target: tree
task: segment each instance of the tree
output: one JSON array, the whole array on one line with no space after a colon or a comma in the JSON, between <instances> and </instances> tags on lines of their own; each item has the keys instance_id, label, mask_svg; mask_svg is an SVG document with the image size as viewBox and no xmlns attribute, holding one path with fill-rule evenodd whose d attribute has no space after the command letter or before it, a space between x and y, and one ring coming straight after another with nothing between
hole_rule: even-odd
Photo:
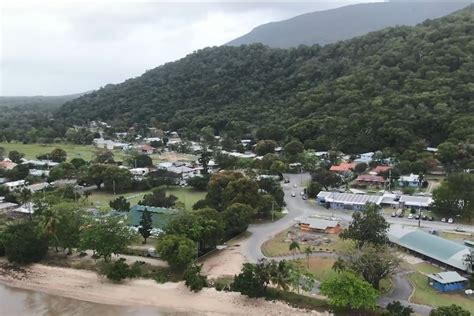
<instances>
[{"instance_id":1,"label":"tree","mask_svg":"<svg viewBox=\"0 0 474 316\"><path fill-rule=\"evenodd\" d=\"M379 207L375 204L369 203L364 206L362 211L353 213L352 217L352 221L347 229L340 234L340 238L345 239L350 239L356 242L357 247L360 248L367 243L371 243L375 245L385 245L388 241L387 232L390 226L380 212Z\"/></svg>"},{"instance_id":2,"label":"tree","mask_svg":"<svg viewBox=\"0 0 474 316\"><path fill-rule=\"evenodd\" d=\"M400 261L397 256L393 254L393 252L386 247L381 246L375 247L370 244L366 244L360 248L346 254L338 260L336 265L333 267L337 270L349 270L357 273L375 288L378 290L380 282L383 279L391 276L399 266Z\"/></svg>"},{"instance_id":3,"label":"tree","mask_svg":"<svg viewBox=\"0 0 474 316\"><path fill-rule=\"evenodd\" d=\"M244 263L243 267L240 273L234 277L234 280L231 286L232 290L238 292L251 298L264 296L267 288L270 283L270 272L268 268L268 264L265 260L261 260L256 264Z\"/></svg>"},{"instance_id":4,"label":"tree","mask_svg":"<svg viewBox=\"0 0 474 316\"><path fill-rule=\"evenodd\" d=\"M304 248L304 252L306 256L307 264L307 268L309 268L309 261L310 257L313 252L313 249L309 245Z\"/></svg>"},{"instance_id":5,"label":"tree","mask_svg":"<svg viewBox=\"0 0 474 316\"><path fill-rule=\"evenodd\" d=\"M80 158L74 158L70 160L70 163L76 168L74 169L78 169L82 167L87 165L87 163L84 159Z\"/></svg>"},{"instance_id":6,"label":"tree","mask_svg":"<svg viewBox=\"0 0 474 316\"><path fill-rule=\"evenodd\" d=\"M322 189L322 187L318 182L312 181L311 181L308 186L307 189L307 196L310 198L316 198L316 197Z\"/></svg>"},{"instance_id":7,"label":"tree","mask_svg":"<svg viewBox=\"0 0 474 316\"><path fill-rule=\"evenodd\" d=\"M451 173L441 185L433 193L433 197L434 203L433 208L435 212L441 215L454 217L459 216L467 220L470 220L474 214L474 174L466 173Z\"/></svg>"},{"instance_id":8,"label":"tree","mask_svg":"<svg viewBox=\"0 0 474 316\"><path fill-rule=\"evenodd\" d=\"M21 163L21 160L24 156L24 154L19 152L15 150L8 152L8 158L13 162L18 164Z\"/></svg>"},{"instance_id":9,"label":"tree","mask_svg":"<svg viewBox=\"0 0 474 316\"><path fill-rule=\"evenodd\" d=\"M203 169L202 172L203 175L208 175L208 166L209 162L212 157L212 152L209 152L205 147L200 153L200 157L198 158L198 162L201 164Z\"/></svg>"},{"instance_id":10,"label":"tree","mask_svg":"<svg viewBox=\"0 0 474 316\"><path fill-rule=\"evenodd\" d=\"M255 153L259 156L265 156L266 154L270 154L274 153L275 149L277 145L275 141L271 140L261 140L257 142L255 149Z\"/></svg>"},{"instance_id":11,"label":"tree","mask_svg":"<svg viewBox=\"0 0 474 316\"><path fill-rule=\"evenodd\" d=\"M103 217L98 219L90 221L81 232L80 248L84 250L90 249L94 251L97 256L103 257L105 261L110 261L112 254L117 254L129 245L134 236L127 225L119 217Z\"/></svg>"},{"instance_id":12,"label":"tree","mask_svg":"<svg viewBox=\"0 0 474 316\"><path fill-rule=\"evenodd\" d=\"M28 177L29 172L29 168L27 165L23 164L18 164L18 165L13 168L14 169L8 170L6 172L6 176L10 179L15 181L18 180L23 180L27 177Z\"/></svg>"},{"instance_id":13,"label":"tree","mask_svg":"<svg viewBox=\"0 0 474 316\"><path fill-rule=\"evenodd\" d=\"M229 182L225 188L222 193L222 197L224 209L229 206L235 203L240 203L247 204L254 208L258 206L260 198L260 195L258 191L258 184L254 180L247 178L242 178Z\"/></svg>"},{"instance_id":14,"label":"tree","mask_svg":"<svg viewBox=\"0 0 474 316\"><path fill-rule=\"evenodd\" d=\"M105 175L105 170L107 169L107 165L103 164L94 164L88 168L86 175L86 181L89 183L96 185L98 190L100 190L104 181Z\"/></svg>"},{"instance_id":15,"label":"tree","mask_svg":"<svg viewBox=\"0 0 474 316\"><path fill-rule=\"evenodd\" d=\"M249 205L240 203L235 203L230 206L223 212L223 216L226 222L225 235L229 238L233 237L247 230L250 223L252 217L255 212Z\"/></svg>"},{"instance_id":16,"label":"tree","mask_svg":"<svg viewBox=\"0 0 474 316\"><path fill-rule=\"evenodd\" d=\"M77 207L77 205L72 203L60 203L49 207L52 207L51 213L59 219L53 230L56 237L57 246L69 251L66 253L71 254L74 249L80 247L80 235L84 225L86 222L86 216L83 210ZM39 214L41 218L43 218L43 214Z\"/></svg>"},{"instance_id":17,"label":"tree","mask_svg":"<svg viewBox=\"0 0 474 316\"><path fill-rule=\"evenodd\" d=\"M304 145L299 141L295 140L286 144L284 148L286 154L292 156L294 156L304 151Z\"/></svg>"},{"instance_id":18,"label":"tree","mask_svg":"<svg viewBox=\"0 0 474 316\"><path fill-rule=\"evenodd\" d=\"M142 154L135 154L128 158L128 164L134 168L142 168L149 167L153 166L153 162L150 156Z\"/></svg>"},{"instance_id":19,"label":"tree","mask_svg":"<svg viewBox=\"0 0 474 316\"><path fill-rule=\"evenodd\" d=\"M270 282L274 285L279 289L281 289L285 291L289 291L289 286L291 282L291 276L292 278L291 271L293 267L291 263L285 260L282 260L278 262L272 260L268 265L270 276Z\"/></svg>"},{"instance_id":20,"label":"tree","mask_svg":"<svg viewBox=\"0 0 474 316\"><path fill-rule=\"evenodd\" d=\"M101 272L106 275L107 278L112 281L116 283L119 283L124 279L132 276L130 268L128 264L126 263L124 258L120 258L114 262L105 264L103 269Z\"/></svg>"},{"instance_id":21,"label":"tree","mask_svg":"<svg viewBox=\"0 0 474 316\"><path fill-rule=\"evenodd\" d=\"M48 244L47 239L38 229L33 221L26 221L7 226L2 235L2 241L5 248L5 251L8 261L20 264L27 264L40 261L46 254L48 249Z\"/></svg>"},{"instance_id":22,"label":"tree","mask_svg":"<svg viewBox=\"0 0 474 316\"><path fill-rule=\"evenodd\" d=\"M49 181L55 181L61 179L71 179L75 177L76 175L76 169L73 164L66 162L62 162L55 166L50 170L49 177Z\"/></svg>"},{"instance_id":23,"label":"tree","mask_svg":"<svg viewBox=\"0 0 474 316\"><path fill-rule=\"evenodd\" d=\"M204 191L206 190L209 180L210 179L209 176L194 176L187 179L187 184L197 190Z\"/></svg>"},{"instance_id":24,"label":"tree","mask_svg":"<svg viewBox=\"0 0 474 316\"><path fill-rule=\"evenodd\" d=\"M300 246L298 242L296 241L292 241L289 246L289 251L292 251L293 252L293 256L295 256L297 251L300 251Z\"/></svg>"},{"instance_id":25,"label":"tree","mask_svg":"<svg viewBox=\"0 0 474 316\"><path fill-rule=\"evenodd\" d=\"M184 270L193 260L197 258L198 250L195 242L186 237L177 235L169 234L165 234L159 238L156 249L162 259L166 260L170 264L171 268L178 270Z\"/></svg>"},{"instance_id":26,"label":"tree","mask_svg":"<svg viewBox=\"0 0 474 316\"><path fill-rule=\"evenodd\" d=\"M130 209L130 203L124 196L120 196L115 199L109 202L109 206L114 210L121 212L128 212Z\"/></svg>"},{"instance_id":27,"label":"tree","mask_svg":"<svg viewBox=\"0 0 474 316\"><path fill-rule=\"evenodd\" d=\"M56 148L51 152L49 156L52 161L60 163L66 161L67 155L66 151L60 148Z\"/></svg>"},{"instance_id":28,"label":"tree","mask_svg":"<svg viewBox=\"0 0 474 316\"><path fill-rule=\"evenodd\" d=\"M6 151L4 147L0 147L0 160L3 160L5 157Z\"/></svg>"},{"instance_id":29,"label":"tree","mask_svg":"<svg viewBox=\"0 0 474 316\"><path fill-rule=\"evenodd\" d=\"M94 162L100 164L113 164L114 162L114 155L112 151L105 149L98 149L95 153L95 155Z\"/></svg>"},{"instance_id":30,"label":"tree","mask_svg":"<svg viewBox=\"0 0 474 316\"><path fill-rule=\"evenodd\" d=\"M57 229L60 222L59 213L57 212L57 208L53 208L49 207L42 211L41 215L39 217L39 226L42 232L46 237L51 238L56 246L56 250L59 245L59 240L57 234Z\"/></svg>"},{"instance_id":31,"label":"tree","mask_svg":"<svg viewBox=\"0 0 474 316\"><path fill-rule=\"evenodd\" d=\"M116 193L117 192L123 192L131 188L132 184L132 175L129 170L120 168L112 165L108 165L103 171L102 175L104 184L104 189L110 192Z\"/></svg>"},{"instance_id":32,"label":"tree","mask_svg":"<svg viewBox=\"0 0 474 316\"><path fill-rule=\"evenodd\" d=\"M153 189L151 194L146 194L143 196L143 200L141 200L138 204L147 206L158 207L170 208L175 206L177 199L177 197L173 195L166 196L166 190L163 188L155 188L157 189Z\"/></svg>"},{"instance_id":33,"label":"tree","mask_svg":"<svg viewBox=\"0 0 474 316\"><path fill-rule=\"evenodd\" d=\"M444 306L434 309L430 312L430 316L471 316L470 312L457 305L453 304L449 306Z\"/></svg>"},{"instance_id":34,"label":"tree","mask_svg":"<svg viewBox=\"0 0 474 316\"><path fill-rule=\"evenodd\" d=\"M208 286L207 277L201 274L202 266L203 265L192 264L187 267L187 268L184 273L184 276L185 284L190 290L194 292L198 292L203 289L203 288Z\"/></svg>"},{"instance_id":35,"label":"tree","mask_svg":"<svg viewBox=\"0 0 474 316\"><path fill-rule=\"evenodd\" d=\"M356 164L354 171L358 173L363 173L366 169L367 171L368 166L367 164L362 162L363 163L360 163Z\"/></svg>"},{"instance_id":36,"label":"tree","mask_svg":"<svg viewBox=\"0 0 474 316\"><path fill-rule=\"evenodd\" d=\"M352 273L350 272L342 272L330 277L321 283L320 289L322 294L327 296L330 304L335 307L342 308L355 309L370 310L376 308L378 294L376 290L367 282L361 279Z\"/></svg>"},{"instance_id":37,"label":"tree","mask_svg":"<svg viewBox=\"0 0 474 316\"><path fill-rule=\"evenodd\" d=\"M414 313L413 309L409 306L405 306L403 305L398 301L393 301L386 306L386 310L388 311L388 315L393 316L409 316L413 313Z\"/></svg>"},{"instance_id":38,"label":"tree","mask_svg":"<svg viewBox=\"0 0 474 316\"><path fill-rule=\"evenodd\" d=\"M139 232L142 236L144 238L144 242L142 243L146 244L147 240L147 238L151 236L151 231L153 227L153 223L151 213L145 208L142 214L142 216L140 222Z\"/></svg>"},{"instance_id":39,"label":"tree","mask_svg":"<svg viewBox=\"0 0 474 316\"><path fill-rule=\"evenodd\" d=\"M337 174L322 168L318 168L311 176L313 181L320 184L323 187L327 190L332 187L337 187L341 185L342 183L342 178Z\"/></svg>"}]
</instances>

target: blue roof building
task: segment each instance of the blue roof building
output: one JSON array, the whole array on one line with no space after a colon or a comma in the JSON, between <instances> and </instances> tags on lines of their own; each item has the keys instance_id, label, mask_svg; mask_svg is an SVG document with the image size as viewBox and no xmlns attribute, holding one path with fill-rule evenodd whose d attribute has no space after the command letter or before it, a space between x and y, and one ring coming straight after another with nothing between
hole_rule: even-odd
<instances>
[{"instance_id":1,"label":"blue roof building","mask_svg":"<svg viewBox=\"0 0 474 316\"><path fill-rule=\"evenodd\" d=\"M150 212L152 217L153 227L156 228L163 229L172 218L178 214L178 210L166 208L145 206L137 204L138 205L133 206L129 212L128 217L129 224L133 226L139 226L142 218L142 214L146 208L149 213Z\"/></svg>"},{"instance_id":2,"label":"blue roof building","mask_svg":"<svg viewBox=\"0 0 474 316\"><path fill-rule=\"evenodd\" d=\"M428 275L429 284L433 287L439 291L444 292L452 292L465 290L464 289L467 279L463 277L456 272L452 271L448 271L446 272L442 272Z\"/></svg>"}]
</instances>

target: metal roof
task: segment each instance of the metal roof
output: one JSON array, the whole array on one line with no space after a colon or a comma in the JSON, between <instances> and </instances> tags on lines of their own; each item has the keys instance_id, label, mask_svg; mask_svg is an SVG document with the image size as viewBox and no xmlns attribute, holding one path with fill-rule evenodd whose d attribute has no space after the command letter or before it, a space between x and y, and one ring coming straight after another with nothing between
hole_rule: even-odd
<instances>
[{"instance_id":1,"label":"metal roof","mask_svg":"<svg viewBox=\"0 0 474 316\"><path fill-rule=\"evenodd\" d=\"M463 260L465 255L470 253L468 247L463 245L417 229L412 229L400 226L401 225L391 225L388 235L390 241L403 247L456 268L463 270L467 269Z\"/></svg>"},{"instance_id":2,"label":"metal roof","mask_svg":"<svg viewBox=\"0 0 474 316\"><path fill-rule=\"evenodd\" d=\"M467 278L463 277L456 272L454 271L446 271L448 272L444 272L436 273L428 275L428 278L432 279L439 283L443 284L468 281L467 280Z\"/></svg>"},{"instance_id":3,"label":"metal roof","mask_svg":"<svg viewBox=\"0 0 474 316\"><path fill-rule=\"evenodd\" d=\"M343 204L348 205L364 205L368 203L374 203L379 205L383 197L379 195L370 195L354 194L348 193L326 192L325 191L318 194L318 198L324 198L327 202L331 202Z\"/></svg>"}]
</instances>

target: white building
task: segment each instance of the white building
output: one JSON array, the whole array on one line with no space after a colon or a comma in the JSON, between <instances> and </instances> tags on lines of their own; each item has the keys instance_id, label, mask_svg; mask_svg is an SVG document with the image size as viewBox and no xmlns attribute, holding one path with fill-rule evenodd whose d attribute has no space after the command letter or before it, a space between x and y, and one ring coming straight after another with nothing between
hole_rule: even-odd
<instances>
[{"instance_id":1,"label":"white building","mask_svg":"<svg viewBox=\"0 0 474 316\"><path fill-rule=\"evenodd\" d=\"M21 189L25 187L26 183L26 181L24 180L17 180L19 181L15 181L4 183L3 185L7 187L10 191Z\"/></svg>"}]
</instances>

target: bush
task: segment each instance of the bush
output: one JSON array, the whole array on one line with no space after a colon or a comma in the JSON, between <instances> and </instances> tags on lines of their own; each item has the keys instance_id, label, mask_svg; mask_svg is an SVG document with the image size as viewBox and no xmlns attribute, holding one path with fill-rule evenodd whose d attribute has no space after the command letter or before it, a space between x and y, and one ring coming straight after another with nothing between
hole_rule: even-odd
<instances>
[{"instance_id":1,"label":"bush","mask_svg":"<svg viewBox=\"0 0 474 316\"><path fill-rule=\"evenodd\" d=\"M203 289L203 288L208 286L207 277L202 275L201 274L202 265L191 264L186 270L185 269L184 276L185 284L191 291L198 292Z\"/></svg>"},{"instance_id":2,"label":"bush","mask_svg":"<svg viewBox=\"0 0 474 316\"><path fill-rule=\"evenodd\" d=\"M116 261L112 263L108 263L104 265L101 271L108 279L114 282L118 283L122 281L123 279L128 278L132 278L132 276L131 271L129 266L126 262L125 264L125 259L121 258Z\"/></svg>"},{"instance_id":3,"label":"bush","mask_svg":"<svg viewBox=\"0 0 474 316\"><path fill-rule=\"evenodd\" d=\"M3 244L5 249L5 253L9 261L21 264L27 264L40 261L46 255L48 248L48 242L46 237L40 233L34 223L30 221L20 223L8 226L3 234Z\"/></svg>"}]
</instances>

